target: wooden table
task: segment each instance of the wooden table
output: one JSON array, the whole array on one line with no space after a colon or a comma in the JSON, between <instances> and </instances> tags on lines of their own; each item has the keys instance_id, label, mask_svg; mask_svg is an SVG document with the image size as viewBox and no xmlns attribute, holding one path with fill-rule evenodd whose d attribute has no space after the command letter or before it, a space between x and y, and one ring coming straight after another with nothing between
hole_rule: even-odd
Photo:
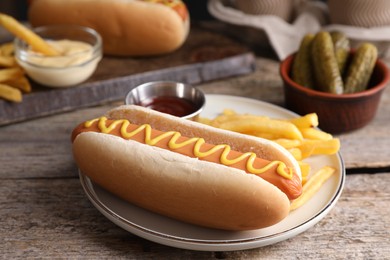
<instances>
[{"instance_id":1,"label":"wooden table","mask_svg":"<svg viewBox=\"0 0 390 260\"><path fill-rule=\"evenodd\" d=\"M27 258L70 258L75 259L124 258L205 259L253 259L257 258L268 259L384 259L390 257L390 139L388 134L390 127L390 87L384 93L376 118L367 127L350 133L339 135L342 145L341 151L347 170L347 176L344 190L337 204L326 217L313 227L297 236L273 245L244 251L209 252L195 251L174 248L154 243L136 236L120 228L104 217L90 202L85 195L79 181L77 168L71 156L70 132L78 122L100 115L109 109L119 104L118 102L91 107L0 127L0 214L1 218L0 235L0 251L3 259ZM256 71L250 74L203 83L198 86L206 92L248 97L283 106L282 84L278 70L279 62L274 59L257 56L256 61Z\"/></svg>"}]
</instances>

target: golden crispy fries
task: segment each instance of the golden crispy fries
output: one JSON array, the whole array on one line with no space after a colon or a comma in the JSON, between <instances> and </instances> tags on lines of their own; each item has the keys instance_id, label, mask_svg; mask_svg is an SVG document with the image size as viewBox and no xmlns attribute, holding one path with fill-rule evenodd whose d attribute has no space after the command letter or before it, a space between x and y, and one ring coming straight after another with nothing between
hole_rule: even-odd
<instances>
[{"instance_id":1,"label":"golden crispy fries","mask_svg":"<svg viewBox=\"0 0 390 260\"><path fill-rule=\"evenodd\" d=\"M310 164L306 163L307 162L298 161L299 166L300 166L302 178L302 185L304 185L306 183L311 170L311 168Z\"/></svg>"},{"instance_id":2,"label":"golden crispy fries","mask_svg":"<svg viewBox=\"0 0 390 260\"><path fill-rule=\"evenodd\" d=\"M0 83L0 97L10 101L17 102L21 102L22 100L22 94L20 90L12 87L5 84Z\"/></svg>"},{"instance_id":3,"label":"golden crispy fries","mask_svg":"<svg viewBox=\"0 0 390 260\"><path fill-rule=\"evenodd\" d=\"M291 149L287 149L293 156L297 161L303 160L302 159L302 151L298 148L289 148Z\"/></svg>"},{"instance_id":4,"label":"golden crispy fries","mask_svg":"<svg viewBox=\"0 0 390 260\"><path fill-rule=\"evenodd\" d=\"M302 134L305 139L322 140L330 140L334 137L330 134L315 128L300 128L300 130Z\"/></svg>"},{"instance_id":5,"label":"golden crispy fries","mask_svg":"<svg viewBox=\"0 0 390 260\"><path fill-rule=\"evenodd\" d=\"M291 203L290 210L294 210L298 208L308 201L308 200L312 198L313 196L321 187L333 174L335 171L335 169L331 167L327 166L325 166L318 171L312 176L309 178L307 182L303 185L302 193L303 194Z\"/></svg>"},{"instance_id":6,"label":"golden crispy fries","mask_svg":"<svg viewBox=\"0 0 390 260\"><path fill-rule=\"evenodd\" d=\"M1 69L0 72L0 82L4 82L15 79L16 78L23 76L24 73L23 72L19 67L16 67L14 68Z\"/></svg>"},{"instance_id":7,"label":"golden crispy fries","mask_svg":"<svg viewBox=\"0 0 390 260\"><path fill-rule=\"evenodd\" d=\"M223 124L238 121L252 121L252 120L256 121L265 120L269 120L269 118L264 116L257 116L246 114L220 114L222 115L218 116L212 120L212 126L219 127ZM256 129L249 129L250 131L255 132L258 130Z\"/></svg>"},{"instance_id":8,"label":"golden crispy fries","mask_svg":"<svg viewBox=\"0 0 390 260\"><path fill-rule=\"evenodd\" d=\"M12 42L8 42L10 43L5 43L1 45L0 46L0 55L5 56L12 56L14 52L14 46Z\"/></svg>"},{"instance_id":9,"label":"golden crispy fries","mask_svg":"<svg viewBox=\"0 0 390 260\"><path fill-rule=\"evenodd\" d=\"M0 67L13 67L17 66L17 63L14 57L12 56L0 56Z\"/></svg>"},{"instance_id":10,"label":"golden crispy fries","mask_svg":"<svg viewBox=\"0 0 390 260\"><path fill-rule=\"evenodd\" d=\"M271 119L266 117L260 117L248 115L243 115L238 118L234 118L236 115L232 116L227 116L231 118L224 122L219 123L219 128L242 133L254 132L263 133L271 133L275 136L281 138L297 139L299 140L303 139L302 135L299 130L296 126L288 122L284 121Z\"/></svg>"},{"instance_id":11,"label":"golden crispy fries","mask_svg":"<svg viewBox=\"0 0 390 260\"><path fill-rule=\"evenodd\" d=\"M275 135L277 134L271 133L269 131L269 133L254 131L253 132L249 131L248 132L244 132L244 134L249 135L250 135L266 139L273 140L277 139L281 136Z\"/></svg>"},{"instance_id":12,"label":"golden crispy fries","mask_svg":"<svg viewBox=\"0 0 390 260\"><path fill-rule=\"evenodd\" d=\"M329 155L334 154L338 152L340 148L340 143L339 139L335 138L334 139L328 140L306 140L308 139L303 140L301 145L299 147L302 152L302 155L303 159L309 157L313 155L318 155L322 154L325 155Z\"/></svg>"},{"instance_id":13,"label":"golden crispy fries","mask_svg":"<svg viewBox=\"0 0 390 260\"><path fill-rule=\"evenodd\" d=\"M234 110L230 109L224 109L222 113L222 114L227 115L236 115L237 114Z\"/></svg>"},{"instance_id":14,"label":"golden crispy fries","mask_svg":"<svg viewBox=\"0 0 390 260\"><path fill-rule=\"evenodd\" d=\"M59 55L59 52L51 46L43 39L32 31L20 23L12 17L3 13L0 13L0 25L17 37L28 43L34 51L39 52L46 55L51 56Z\"/></svg>"},{"instance_id":15,"label":"golden crispy fries","mask_svg":"<svg viewBox=\"0 0 390 260\"><path fill-rule=\"evenodd\" d=\"M32 89L29 81L25 76L21 76L23 77L16 78L5 82L5 84L9 85L10 86L21 90L26 93L30 93Z\"/></svg>"},{"instance_id":16,"label":"golden crispy fries","mask_svg":"<svg viewBox=\"0 0 390 260\"><path fill-rule=\"evenodd\" d=\"M304 128L317 127L319 124L318 118L317 114L313 113L311 113L304 116L290 119L288 121L292 123L298 127L299 128Z\"/></svg>"},{"instance_id":17,"label":"golden crispy fries","mask_svg":"<svg viewBox=\"0 0 390 260\"><path fill-rule=\"evenodd\" d=\"M14 57L14 50L13 43L12 42L8 43L2 44L0 46L0 98L5 99L9 101L16 102L22 102L22 92L27 93L31 92L31 85L28 79L24 76L24 72L18 65ZM2 16L0 12L0 20Z\"/></svg>"},{"instance_id":18,"label":"golden crispy fries","mask_svg":"<svg viewBox=\"0 0 390 260\"><path fill-rule=\"evenodd\" d=\"M295 148L300 146L302 142L300 141L302 140L294 140L282 138L283 139L276 139L272 140L274 141L280 145L287 149Z\"/></svg>"},{"instance_id":19,"label":"golden crispy fries","mask_svg":"<svg viewBox=\"0 0 390 260\"><path fill-rule=\"evenodd\" d=\"M314 113L303 116L285 120L281 119L274 119L264 116L258 116L246 114L239 114L230 109L225 109L222 114L213 119L208 119L202 118L200 121L212 126L264 138L274 141L289 151L298 162L302 173L302 183L304 186L304 193L292 204L292 210L297 208L310 199L321 186L333 173L334 169L326 167L310 177L311 167L307 162L303 162L304 159L315 155L330 155L338 152L340 148L340 143L339 139L335 138L330 134L322 131L316 128L319 124L318 116Z\"/></svg>"}]
</instances>

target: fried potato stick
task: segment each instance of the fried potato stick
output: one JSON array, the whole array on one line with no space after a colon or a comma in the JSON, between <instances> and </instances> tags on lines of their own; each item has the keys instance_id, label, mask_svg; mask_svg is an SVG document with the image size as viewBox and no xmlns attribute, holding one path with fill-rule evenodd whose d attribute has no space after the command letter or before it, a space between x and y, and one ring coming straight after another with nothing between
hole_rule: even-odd
<instances>
[{"instance_id":1,"label":"fried potato stick","mask_svg":"<svg viewBox=\"0 0 390 260\"><path fill-rule=\"evenodd\" d=\"M21 102L22 100L22 94L20 90L12 87L5 84L0 83L0 98L3 98L9 101L16 102Z\"/></svg>"},{"instance_id":2,"label":"fried potato stick","mask_svg":"<svg viewBox=\"0 0 390 260\"><path fill-rule=\"evenodd\" d=\"M13 67L17 66L17 64L15 58L11 56L0 56L0 67Z\"/></svg>"},{"instance_id":3,"label":"fried potato stick","mask_svg":"<svg viewBox=\"0 0 390 260\"><path fill-rule=\"evenodd\" d=\"M32 89L31 85L28 79L24 76L16 78L5 82L4 83L12 87L19 89L25 93L30 93Z\"/></svg>"},{"instance_id":4,"label":"fried potato stick","mask_svg":"<svg viewBox=\"0 0 390 260\"><path fill-rule=\"evenodd\" d=\"M29 29L12 17L3 13L0 13L0 25L10 32L15 36L21 39L30 45L34 51L50 56L54 56L59 55L59 52L49 45L46 41Z\"/></svg>"},{"instance_id":5,"label":"fried potato stick","mask_svg":"<svg viewBox=\"0 0 390 260\"><path fill-rule=\"evenodd\" d=\"M0 72L0 82L4 82L15 79L16 78L20 77L24 75L24 72L18 67L13 67L15 68L11 68L1 69Z\"/></svg>"},{"instance_id":6,"label":"fried potato stick","mask_svg":"<svg viewBox=\"0 0 390 260\"><path fill-rule=\"evenodd\" d=\"M318 171L312 176L309 178L307 182L303 185L302 193L303 194L291 203L290 210L294 210L298 208L304 204L313 197L327 180L334 174L335 170L334 168L327 166L325 166Z\"/></svg>"}]
</instances>

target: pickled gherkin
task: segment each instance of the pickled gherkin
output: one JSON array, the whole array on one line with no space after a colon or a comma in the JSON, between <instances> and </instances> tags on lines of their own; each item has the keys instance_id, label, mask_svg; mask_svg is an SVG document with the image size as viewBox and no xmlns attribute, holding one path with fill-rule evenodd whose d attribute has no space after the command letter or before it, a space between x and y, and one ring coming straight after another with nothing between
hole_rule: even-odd
<instances>
[{"instance_id":1,"label":"pickled gherkin","mask_svg":"<svg viewBox=\"0 0 390 260\"><path fill-rule=\"evenodd\" d=\"M354 93L362 91L366 89L368 85L372 73L378 56L378 52L376 46L370 43L363 43L357 49L353 56L346 75L345 80L344 93Z\"/></svg>"},{"instance_id":2,"label":"pickled gherkin","mask_svg":"<svg viewBox=\"0 0 390 260\"><path fill-rule=\"evenodd\" d=\"M344 89L343 84L342 78L340 72L335 54L333 42L331 36L329 32L321 31L316 34L312 42L311 50L314 73L316 85L316 88L321 91L337 94L342 94Z\"/></svg>"},{"instance_id":3,"label":"pickled gherkin","mask_svg":"<svg viewBox=\"0 0 390 260\"><path fill-rule=\"evenodd\" d=\"M334 32L330 32L332 39L336 58L340 72L341 75L343 75L345 70L349 55L350 49L350 42L346 35L344 33L337 31L332 31Z\"/></svg>"},{"instance_id":4,"label":"pickled gherkin","mask_svg":"<svg viewBox=\"0 0 390 260\"><path fill-rule=\"evenodd\" d=\"M303 37L300 46L294 58L292 68L292 79L297 83L303 86L310 88L314 88L314 81L311 60L311 43L314 38L314 34L308 34Z\"/></svg>"}]
</instances>

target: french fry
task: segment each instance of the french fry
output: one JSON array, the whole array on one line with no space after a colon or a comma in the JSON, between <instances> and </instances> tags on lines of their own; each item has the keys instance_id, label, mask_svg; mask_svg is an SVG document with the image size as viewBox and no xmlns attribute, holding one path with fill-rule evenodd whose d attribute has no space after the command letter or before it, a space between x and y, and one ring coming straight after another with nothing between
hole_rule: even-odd
<instances>
[{"instance_id":1,"label":"french fry","mask_svg":"<svg viewBox=\"0 0 390 260\"><path fill-rule=\"evenodd\" d=\"M8 42L10 43L5 43L0 45L0 55L5 56L12 56L14 52L14 46L12 42Z\"/></svg>"},{"instance_id":2,"label":"french fry","mask_svg":"<svg viewBox=\"0 0 390 260\"><path fill-rule=\"evenodd\" d=\"M32 89L29 80L24 76L23 76L4 82L4 83L12 87L19 89L25 93L30 93Z\"/></svg>"},{"instance_id":3,"label":"french fry","mask_svg":"<svg viewBox=\"0 0 390 260\"><path fill-rule=\"evenodd\" d=\"M330 140L334 137L330 134L315 128L300 128L300 130L304 138L308 139L317 140Z\"/></svg>"},{"instance_id":4,"label":"french fry","mask_svg":"<svg viewBox=\"0 0 390 260\"><path fill-rule=\"evenodd\" d=\"M22 100L22 94L20 90L12 87L5 84L1 84L0 82L0 97L13 102L21 102Z\"/></svg>"},{"instance_id":5,"label":"french fry","mask_svg":"<svg viewBox=\"0 0 390 260\"><path fill-rule=\"evenodd\" d=\"M297 161L301 161L302 159L302 151L298 148L291 148L287 150L293 155L293 156Z\"/></svg>"},{"instance_id":6,"label":"french fry","mask_svg":"<svg viewBox=\"0 0 390 260\"><path fill-rule=\"evenodd\" d=\"M10 32L15 36L21 39L31 46L34 51L50 56L55 56L61 54L46 42L46 41L12 17L3 13L0 13L0 25Z\"/></svg>"},{"instance_id":7,"label":"french fry","mask_svg":"<svg viewBox=\"0 0 390 260\"><path fill-rule=\"evenodd\" d=\"M292 202L290 208L291 211L297 209L311 199L314 195L329 178L334 174L335 170L334 168L327 166L325 166L318 171L312 176L309 178L307 182L303 185L302 194L302 195Z\"/></svg>"},{"instance_id":8,"label":"french fry","mask_svg":"<svg viewBox=\"0 0 390 260\"><path fill-rule=\"evenodd\" d=\"M269 118L267 117L261 116L257 116L246 114L226 113L227 114L222 114L213 119L211 125L215 127L219 127L220 128L222 124L227 123L229 123L237 121L248 121L265 120L269 120ZM248 132L257 132L258 129L248 129L247 133Z\"/></svg>"},{"instance_id":9,"label":"french fry","mask_svg":"<svg viewBox=\"0 0 390 260\"><path fill-rule=\"evenodd\" d=\"M15 79L15 78L22 77L24 73L21 68L17 67L13 68L9 68L3 69L0 70L0 82L4 82Z\"/></svg>"},{"instance_id":10,"label":"french fry","mask_svg":"<svg viewBox=\"0 0 390 260\"><path fill-rule=\"evenodd\" d=\"M304 128L317 127L319 124L318 117L316 113L312 113L299 117L293 118L287 120L292 123L298 127L299 128Z\"/></svg>"},{"instance_id":11,"label":"french fry","mask_svg":"<svg viewBox=\"0 0 390 260\"><path fill-rule=\"evenodd\" d=\"M280 139L273 140L277 143L287 149L295 148L301 145L301 140L294 140L282 138Z\"/></svg>"},{"instance_id":12,"label":"french fry","mask_svg":"<svg viewBox=\"0 0 390 260\"><path fill-rule=\"evenodd\" d=\"M270 140L274 140L280 138L278 137L281 137L276 134L268 132L269 133L254 131L250 131L248 132L243 132L244 134L262 138Z\"/></svg>"},{"instance_id":13,"label":"french fry","mask_svg":"<svg viewBox=\"0 0 390 260\"><path fill-rule=\"evenodd\" d=\"M225 115L236 115L237 114L234 110L230 109L224 109L222 114Z\"/></svg>"},{"instance_id":14,"label":"french fry","mask_svg":"<svg viewBox=\"0 0 390 260\"><path fill-rule=\"evenodd\" d=\"M330 140L306 140L308 139L303 140L301 145L299 147L302 152L302 157L305 158L309 157L313 155L318 155L322 154L325 155L329 155L334 154L338 152L340 148L340 142L338 138L334 138Z\"/></svg>"},{"instance_id":15,"label":"french fry","mask_svg":"<svg viewBox=\"0 0 390 260\"><path fill-rule=\"evenodd\" d=\"M237 132L244 133L248 132L271 133L281 138L285 138L302 140L303 138L302 134L296 126L288 122L279 120L274 120L266 117L246 116L244 114L243 118L232 120L226 122L220 123L218 127L224 129Z\"/></svg>"},{"instance_id":16,"label":"french fry","mask_svg":"<svg viewBox=\"0 0 390 260\"><path fill-rule=\"evenodd\" d=\"M0 67L13 67L17 66L17 63L14 57L12 56L0 56Z\"/></svg>"},{"instance_id":17,"label":"french fry","mask_svg":"<svg viewBox=\"0 0 390 260\"><path fill-rule=\"evenodd\" d=\"M310 164L307 163L302 161L298 161L299 166L301 170L302 182L303 186L306 183L311 170L311 168Z\"/></svg>"}]
</instances>

